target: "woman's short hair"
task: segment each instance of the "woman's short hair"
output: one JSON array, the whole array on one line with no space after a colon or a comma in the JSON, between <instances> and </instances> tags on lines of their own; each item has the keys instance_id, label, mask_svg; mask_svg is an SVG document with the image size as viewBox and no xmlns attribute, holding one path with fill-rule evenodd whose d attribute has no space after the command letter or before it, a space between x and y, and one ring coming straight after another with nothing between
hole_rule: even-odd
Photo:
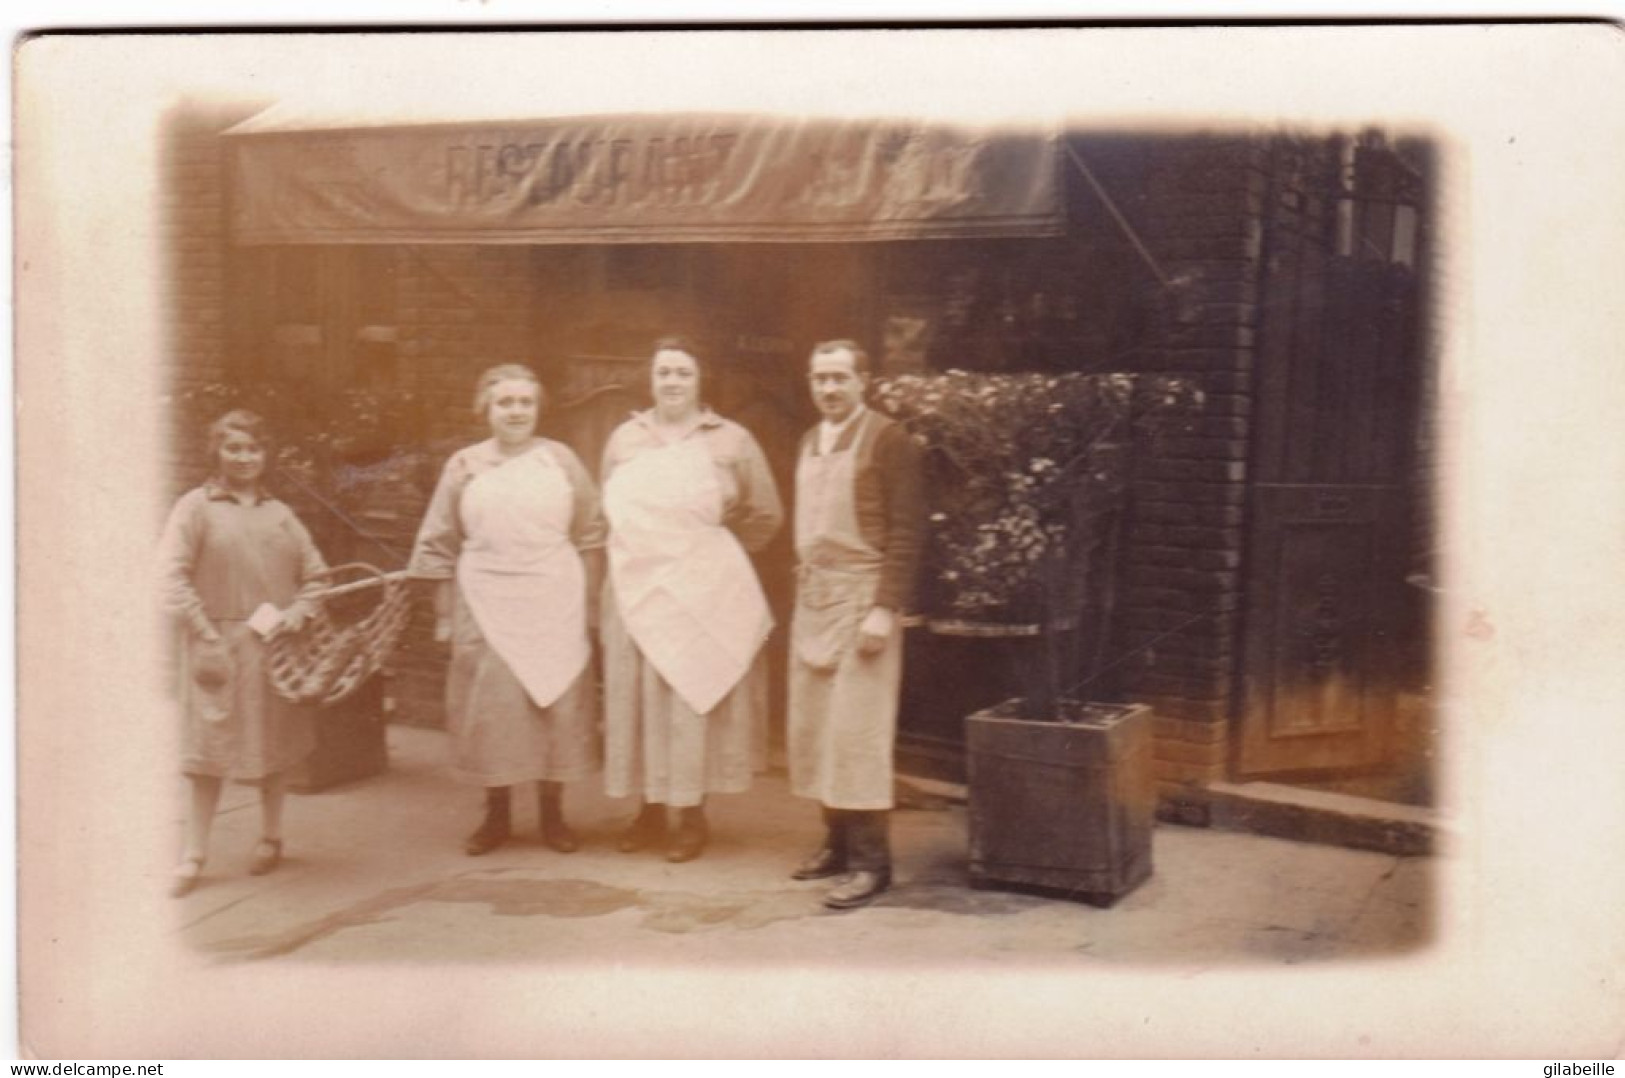
<instances>
[{"instance_id":1,"label":"woman's short hair","mask_svg":"<svg viewBox=\"0 0 1625 1078\"><path fill-rule=\"evenodd\" d=\"M268 462L273 456L274 446L268 430L268 426L263 417L252 411L240 408L229 411L215 420L208 428L208 460L211 468L218 465L220 452L228 436L234 433L243 434L253 439L265 452Z\"/></svg>"},{"instance_id":2,"label":"woman's short hair","mask_svg":"<svg viewBox=\"0 0 1625 1078\"><path fill-rule=\"evenodd\" d=\"M867 353L856 341L849 339L835 339L816 343L810 355L815 356L846 350L853 356L855 373L868 376L871 372L871 362Z\"/></svg>"},{"instance_id":3,"label":"woman's short hair","mask_svg":"<svg viewBox=\"0 0 1625 1078\"><path fill-rule=\"evenodd\" d=\"M537 375L526 365L514 363L504 363L489 367L481 373L477 381L473 401L473 412L476 418L484 419L488 413L491 392L498 383L508 380L527 380L536 386L539 409L546 403L545 389Z\"/></svg>"},{"instance_id":4,"label":"woman's short hair","mask_svg":"<svg viewBox=\"0 0 1625 1078\"><path fill-rule=\"evenodd\" d=\"M697 346L691 338L679 335L664 336L656 341L650 353L651 366L654 358L664 351L678 351L686 354L694 361L702 387L709 373L709 366L707 361L701 354Z\"/></svg>"}]
</instances>

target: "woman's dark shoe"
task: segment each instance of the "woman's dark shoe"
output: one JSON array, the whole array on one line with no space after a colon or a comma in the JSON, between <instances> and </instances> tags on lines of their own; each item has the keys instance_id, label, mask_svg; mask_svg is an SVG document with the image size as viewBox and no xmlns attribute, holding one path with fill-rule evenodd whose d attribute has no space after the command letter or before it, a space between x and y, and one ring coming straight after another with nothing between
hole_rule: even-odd
<instances>
[{"instance_id":1,"label":"woman's dark shoe","mask_svg":"<svg viewBox=\"0 0 1625 1078\"><path fill-rule=\"evenodd\" d=\"M800 881L818 880L846 874L844 859L835 849L825 846L798 867L792 874L791 878Z\"/></svg>"},{"instance_id":2,"label":"woman's dark shoe","mask_svg":"<svg viewBox=\"0 0 1625 1078\"><path fill-rule=\"evenodd\" d=\"M262 838L256 847L253 859L248 870L250 876L260 876L268 874L278 867L282 859L283 843L281 839Z\"/></svg>"},{"instance_id":3,"label":"woman's dark shoe","mask_svg":"<svg viewBox=\"0 0 1625 1078\"><path fill-rule=\"evenodd\" d=\"M564 820L562 809L563 783L544 781L539 784L540 826L543 841L551 848L560 853L572 853L580 848L579 839Z\"/></svg>"},{"instance_id":4,"label":"woman's dark shoe","mask_svg":"<svg viewBox=\"0 0 1625 1078\"><path fill-rule=\"evenodd\" d=\"M632 823L619 837L617 845L620 851L626 853L636 852L661 842L664 838L666 828L665 807L659 804L644 803Z\"/></svg>"},{"instance_id":5,"label":"woman's dark shoe","mask_svg":"<svg viewBox=\"0 0 1625 1078\"><path fill-rule=\"evenodd\" d=\"M506 842L511 834L511 815L509 791L506 787L487 788L485 816L480 825L465 841L464 852L470 856L480 856L498 848Z\"/></svg>"},{"instance_id":6,"label":"woman's dark shoe","mask_svg":"<svg viewBox=\"0 0 1625 1078\"><path fill-rule=\"evenodd\" d=\"M834 909L849 909L866 905L889 887L891 879L889 870L872 871L862 870L853 872L824 897L824 906Z\"/></svg>"},{"instance_id":7,"label":"woman's dark shoe","mask_svg":"<svg viewBox=\"0 0 1625 1078\"><path fill-rule=\"evenodd\" d=\"M678 824L665 857L671 863L683 863L697 858L704 849L708 836L708 829L702 806L680 807Z\"/></svg>"}]
</instances>

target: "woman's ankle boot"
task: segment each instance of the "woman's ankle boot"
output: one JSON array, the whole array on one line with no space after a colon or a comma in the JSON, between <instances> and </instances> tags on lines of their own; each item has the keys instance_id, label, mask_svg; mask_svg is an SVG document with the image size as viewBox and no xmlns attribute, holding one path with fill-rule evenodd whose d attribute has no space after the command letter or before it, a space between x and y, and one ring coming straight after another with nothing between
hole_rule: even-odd
<instances>
[{"instance_id":1,"label":"woman's ankle boot","mask_svg":"<svg viewBox=\"0 0 1625 1078\"><path fill-rule=\"evenodd\" d=\"M634 820L618 839L618 848L621 852L630 853L639 851L662 841L666 830L665 806L660 804L642 803Z\"/></svg>"},{"instance_id":2,"label":"woman's ankle boot","mask_svg":"<svg viewBox=\"0 0 1625 1078\"><path fill-rule=\"evenodd\" d=\"M465 853L471 856L483 855L503 845L511 835L510 791L508 787L488 787L486 791L485 815L480 825L465 841Z\"/></svg>"},{"instance_id":3,"label":"woman's ankle boot","mask_svg":"<svg viewBox=\"0 0 1625 1078\"><path fill-rule=\"evenodd\" d=\"M708 829L703 806L680 807L678 823L666 856L668 862L679 863L690 861L698 857L703 850L708 837Z\"/></svg>"},{"instance_id":4,"label":"woman's ankle boot","mask_svg":"<svg viewBox=\"0 0 1625 1078\"><path fill-rule=\"evenodd\" d=\"M562 810L563 784L558 782L542 781L539 786L540 828L543 841L554 850L563 853L571 853L579 849L580 844L577 837L565 821Z\"/></svg>"}]
</instances>

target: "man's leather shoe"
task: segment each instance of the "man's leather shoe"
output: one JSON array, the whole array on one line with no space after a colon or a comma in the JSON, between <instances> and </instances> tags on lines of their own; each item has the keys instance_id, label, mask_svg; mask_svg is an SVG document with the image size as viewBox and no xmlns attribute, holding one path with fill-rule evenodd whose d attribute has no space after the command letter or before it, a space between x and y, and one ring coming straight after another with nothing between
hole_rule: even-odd
<instances>
[{"instance_id":1,"label":"man's leather shoe","mask_svg":"<svg viewBox=\"0 0 1625 1078\"><path fill-rule=\"evenodd\" d=\"M792 873L791 878L800 881L818 880L845 874L844 860L834 849L825 846L803 863Z\"/></svg>"},{"instance_id":2,"label":"man's leather shoe","mask_svg":"<svg viewBox=\"0 0 1625 1078\"><path fill-rule=\"evenodd\" d=\"M889 870L877 871L860 870L853 872L825 896L824 906L834 909L848 909L866 905L890 886L891 879Z\"/></svg>"}]
</instances>

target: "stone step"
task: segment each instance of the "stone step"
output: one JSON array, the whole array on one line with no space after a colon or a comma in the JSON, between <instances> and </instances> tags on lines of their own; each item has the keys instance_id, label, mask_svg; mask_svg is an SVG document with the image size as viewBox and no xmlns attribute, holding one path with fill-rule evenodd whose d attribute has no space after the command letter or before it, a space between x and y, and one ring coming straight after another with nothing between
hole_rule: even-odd
<instances>
[{"instance_id":1,"label":"stone step","mask_svg":"<svg viewBox=\"0 0 1625 1078\"><path fill-rule=\"evenodd\" d=\"M1449 832L1442 815L1433 809L1275 783L1257 782L1216 782L1204 787L1183 787L1171 798L1165 791L1159 816L1162 821L1407 856L1425 856L1437 852ZM907 774L897 779L897 806L901 809L930 808L943 801L964 804L967 794L963 784Z\"/></svg>"},{"instance_id":2,"label":"stone step","mask_svg":"<svg viewBox=\"0 0 1625 1078\"><path fill-rule=\"evenodd\" d=\"M1182 789L1175 798L1164 797L1163 818L1221 829L1381 852L1401 856L1421 856L1436 852L1445 829L1440 813L1428 808L1270 782L1254 781L1237 783L1223 782Z\"/></svg>"}]
</instances>

